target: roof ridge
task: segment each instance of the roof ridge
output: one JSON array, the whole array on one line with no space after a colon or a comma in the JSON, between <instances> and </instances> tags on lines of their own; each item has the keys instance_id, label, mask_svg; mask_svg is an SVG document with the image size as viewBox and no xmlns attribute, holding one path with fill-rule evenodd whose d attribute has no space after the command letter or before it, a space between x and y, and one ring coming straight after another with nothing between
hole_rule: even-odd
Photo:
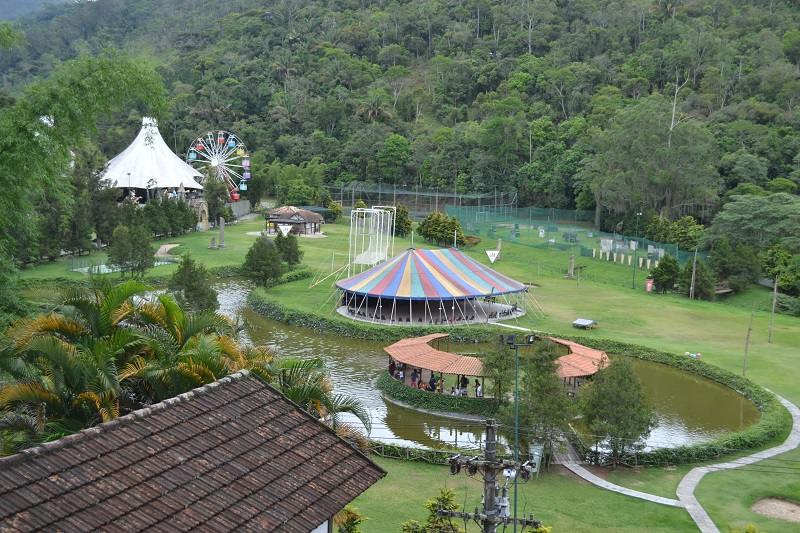
<instances>
[{"instance_id":1,"label":"roof ridge","mask_svg":"<svg viewBox=\"0 0 800 533\"><path fill-rule=\"evenodd\" d=\"M173 405L185 402L209 392L217 387L239 380L250 375L250 370L243 369L219 379L176 396L137 410L116 419L83 429L75 433L63 437L54 441L44 443L34 447L24 449L12 455L0 458L0 466L5 466L52 451L57 450L95 435L97 435L138 419L145 418L153 414L164 410Z\"/></svg>"}]
</instances>

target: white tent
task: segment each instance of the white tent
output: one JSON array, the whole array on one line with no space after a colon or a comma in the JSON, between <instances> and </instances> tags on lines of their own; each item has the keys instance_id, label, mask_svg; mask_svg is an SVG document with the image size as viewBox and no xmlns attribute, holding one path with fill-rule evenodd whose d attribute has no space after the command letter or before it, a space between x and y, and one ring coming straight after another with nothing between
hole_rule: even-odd
<instances>
[{"instance_id":1,"label":"white tent","mask_svg":"<svg viewBox=\"0 0 800 533\"><path fill-rule=\"evenodd\" d=\"M110 182L112 187L148 189L170 188L203 189L196 179L204 177L199 171L186 163L169 149L159 132L155 118L143 117L141 130L133 142L121 153L109 161L102 177Z\"/></svg>"}]
</instances>

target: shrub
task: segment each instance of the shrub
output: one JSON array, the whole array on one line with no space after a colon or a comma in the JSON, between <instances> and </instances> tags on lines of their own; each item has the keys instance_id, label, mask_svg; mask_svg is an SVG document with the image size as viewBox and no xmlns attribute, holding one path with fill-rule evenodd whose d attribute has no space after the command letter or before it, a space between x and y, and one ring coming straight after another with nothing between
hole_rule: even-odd
<instances>
[{"instance_id":1,"label":"shrub","mask_svg":"<svg viewBox=\"0 0 800 533\"><path fill-rule=\"evenodd\" d=\"M396 207L395 236L400 237L405 237L410 234L412 227L412 223L408 209L405 205L399 204Z\"/></svg>"},{"instance_id":2,"label":"shrub","mask_svg":"<svg viewBox=\"0 0 800 533\"><path fill-rule=\"evenodd\" d=\"M265 237L260 237L253 244L247 254L242 268L245 273L258 284L266 286L274 283L275 279L279 278L282 273L282 259L280 253L275 244Z\"/></svg>"},{"instance_id":3,"label":"shrub","mask_svg":"<svg viewBox=\"0 0 800 533\"><path fill-rule=\"evenodd\" d=\"M174 292L177 300L183 306L198 311L215 311L219 305L216 293L209 282L209 275L204 265L198 263L191 259L190 255L186 254L181 259L179 266L168 283L169 289Z\"/></svg>"},{"instance_id":4,"label":"shrub","mask_svg":"<svg viewBox=\"0 0 800 533\"><path fill-rule=\"evenodd\" d=\"M292 266L300 263L303 253L299 248L297 236L291 234L285 237L280 231L275 235L274 243L280 254L283 261Z\"/></svg>"},{"instance_id":5,"label":"shrub","mask_svg":"<svg viewBox=\"0 0 800 533\"><path fill-rule=\"evenodd\" d=\"M420 222L418 229L419 234L426 240L432 243L442 246L452 246L455 237L456 246L462 246L466 243L460 222L454 217L449 216L440 212L433 212Z\"/></svg>"},{"instance_id":6,"label":"shrub","mask_svg":"<svg viewBox=\"0 0 800 533\"><path fill-rule=\"evenodd\" d=\"M667 254L659 261L659 265L652 270L652 275L654 284L657 291L663 293L673 290L677 282L680 269L677 260L671 255Z\"/></svg>"}]
</instances>

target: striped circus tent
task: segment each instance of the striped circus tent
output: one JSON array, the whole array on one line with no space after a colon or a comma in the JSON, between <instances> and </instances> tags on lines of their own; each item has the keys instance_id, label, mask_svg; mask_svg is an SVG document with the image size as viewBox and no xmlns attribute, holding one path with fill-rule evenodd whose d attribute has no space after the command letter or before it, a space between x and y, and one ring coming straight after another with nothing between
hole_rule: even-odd
<instances>
[{"instance_id":1,"label":"striped circus tent","mask_svg":"<svg viewBox=\"0 0 800 533\"><path fill-rule=\"evenodd\" d=\"M528 291L526 286L467 256L456 249L441 249L433 250L409 249L401 254L364 272L336 283L342 294L344 313L356 318L393 323L435 324L457 322L479 322L508 317L521 311L520 307L503 298Z\"/></svg>"}]
</instances>

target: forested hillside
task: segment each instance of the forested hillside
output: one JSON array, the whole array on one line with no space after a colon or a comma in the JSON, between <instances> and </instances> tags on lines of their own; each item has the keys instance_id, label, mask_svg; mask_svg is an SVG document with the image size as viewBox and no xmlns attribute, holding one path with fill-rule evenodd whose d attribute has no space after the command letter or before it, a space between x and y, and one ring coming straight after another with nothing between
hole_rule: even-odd
<instances>
[{"instance_id":1,"label":"forested hillside","mask_svg":"<svg viewBox=\"0 0 800 533\"><path fill-rule=\"evenodd\" d=\"M688 213L707 225L727 201L742 193L769 199L774 192L792 195L784 204L796 209L800 168L800 9L795 1L662 0L364 1L255 1L103 0L49 8L19 23L27 41L0 57L3 90L11 96L34 77L47 75L59 60L111 46L133 51L157 63L172 96L171 114L160 118L165 139L180 153L196 134L217 127L239 132L254 153L254 194L273 193L299 204L321 201L320 184L354 181L516 194L520 205L597 210L598 222L607 227L642 210L674 220ZM140 118L132 114L108 125L98 145L108 157L126 145L135 133ZM771 212L773 200L760 207Z\"/></svg>"}]
</instances>

